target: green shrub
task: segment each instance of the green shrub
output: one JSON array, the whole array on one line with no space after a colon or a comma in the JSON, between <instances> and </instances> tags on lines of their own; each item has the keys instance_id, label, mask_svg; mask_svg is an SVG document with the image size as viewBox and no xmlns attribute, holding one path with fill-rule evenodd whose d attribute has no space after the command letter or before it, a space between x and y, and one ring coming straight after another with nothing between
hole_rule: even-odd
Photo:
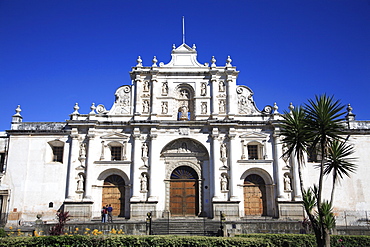
<instances>
[{"instance_id":1,"label":"green shrub","mask_svg":"<svg viewBox=\"0 0 370 247\"><path fill-rule=\"evenodd\" d=\"M197 247L220 246L261 247L269 247L273 246L270 241L260 238L241 238L237 237L233 238L219 237L206 237L194 236L196 237L178 236L86 236L77 235L73 236L53 236L31 237L13 237L5 238L0 241L0 247L17 246L26 247L30 246L67 247L79 246L94 247L119 247L128 246L133 247L170 246L174 247L181 246L192 246Z\"/></svg>"},{"instance_id":2,"label":"green shrub","mask_svg":"<svg viewBox=\"0 0 370 247\"><path fill-rule=\"evenodd\" d=\"M0 237L5 237L6 235L6 233L4 229L2 228L0 228Z\"/></svg>"}]
</instances>

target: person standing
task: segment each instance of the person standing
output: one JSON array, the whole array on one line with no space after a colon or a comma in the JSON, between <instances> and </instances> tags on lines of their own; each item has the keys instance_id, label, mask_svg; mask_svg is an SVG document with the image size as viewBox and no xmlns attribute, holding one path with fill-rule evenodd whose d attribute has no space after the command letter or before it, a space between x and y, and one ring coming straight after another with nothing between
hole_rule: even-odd
<instances>
[{"instance_id":1,"label":"person standing","mask_svg":"<svg viewBox=\"0 0 370 247\"><path fill-rule=\"evenodd\" d=\"M110 203L107 209L108 215L108 222L114 223L113 222L112 214L113 208Z\"/></svg>"},{"instance_id":2,"label":"person standing","mask_svg":"<svg viewBox=\"0 0 370 247\"><path fill-rule=\"evenodd\" d=\"M105 206L104 205L101 211L101 222L104 223L105 223L107 218L106 219L107 210Z\"/></svg>"}]
</instances>

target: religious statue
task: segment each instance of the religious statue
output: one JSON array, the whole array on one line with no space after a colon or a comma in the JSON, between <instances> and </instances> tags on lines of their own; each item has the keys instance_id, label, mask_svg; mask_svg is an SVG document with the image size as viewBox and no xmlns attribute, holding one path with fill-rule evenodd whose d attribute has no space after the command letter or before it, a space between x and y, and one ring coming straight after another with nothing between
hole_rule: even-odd
<instances>
[{"instance_id":1,"label":"religious statue","mask_svg":"<svg viewBox=\"0 0 370 247\"><path fill-rule=\"evenodd\" d=\"M220 81L219 84L219 92L224 92L225 90L225 83L222 81Z\"/></svg>"},{"instance_id":2,"label":"religious statue","mask_svg":"<svg viewBox=\"0 0 370 247\"><path fill-rule=\"evenodd\" d=\"M222 174L221 179L221 191L226 191L228 187L228 180L225 174Z\"/></svg>"},{"instance_id":3,"label":"religious statue","mask_svg":"<svg viewBox=\"0 0 370 247\"><path fill-rule=\"evenodd\" d=\"M201 96L205 96L207 92L206 83L202 83L201 86Z\"/></svg>"},{"instance_id":4,"label":"religious statue","mask_svg":"<svg viewBox=\"0 0 370 247\"><path fill-rule=\"evenodd\" d=\"M81 158L85 158L86 156L86 145L85 143L81 143L80 146L79 157Z\"/></svg>"},{"instance_id":5,"label":"religious statue","mask_svg":"<svg viewBox=\"0 0 370 247\"><path fill-rule=\"evenodd\" d=\"M161 104L162 110L162 114L167 114L168 112L168 103L166 102L162 102L162 106Z\"/></svg>"},{"instance_id":6,"label":"religious statue","mask_svg":"<svg viewBox=\"0 0 370 247\"><path fill-rule=\"evenodd\" d=\"M148 147L146 143L144 142L142 146L142 158L147 158L148 156Z\"/></svg>"},{"instance_id":7,"label":"religious statue","mask_svg":"<svg viewBox=\"0 0 370 247\"><path fill-rule=\"evenodd\" d=\"M144 81L143 91L148 92L149 90L149 82L148 81Z\"/></svg>"},{"instance_id":8,"label":"religious statue","mask_svg":"<svg viewBox=\"0 0 370 247\"><path fill-rule=\"evenodd\" d=\"M148 185L148 179L146 174L144 173L142 173L142 175L140 179L140 190L143 191L147 191Z\"/></svg>"},{"instance_id":9,"label":"religious statue","mask_svg":"<svg viewBox=\"0 0 370 247\"><path fill-rule=\"evenodd\" d=\"M219 112L221 113L225 113L226 112L225 101L224 100L220 100L219 105Z\"/></svg>"},{"instance_id":10,"label":"religious statue","mask_svg":"<svg viewBox=\"0 0 370 247\"><path fill-rule=\"evenodd\" d=\"M284 177L284 190L287 191L291 191L291 180L288 174L285 174Z\"/></svg>"},{"instance_id":11,"label":"religious statue","mask_svg":"<svg viewBox=\"0 0 370 247\"><path fill-rule=\"evenodd\" d=\"M180 107L180 120L188 120L188 108L184 105Z\"/></svg>"},{"instance_id":12,"label":"religious statue","mask_svg":"<svg viewBox=\"0 0 370 247\"><path fill-rule=\"evenodd\" d=\"M78 176L77 185L77 191L83 191L84 178L82 173L81 172Z\"/></svg>"},{"instance_id":13,"label":"religious statue","mask_svg":"<svg viewBox=\"0 0 370 247\"><path fill-rule=\"evenodd\" d=\"M167 82L163 82L162 87L162 93L163 95L167 95L168 93L168 86Z\"/></svg>"},{"instance_id":14,"label":"religious statue","mask_svg":"<svg viewBox=\"0 0 370 247\"><path fill-rule=\"evenodd\" d=\"M220 148L221 159L222 158L226 158L227 156L227 148L226 143L223 143Z\"/></svg>"},{"instance_id":15,"label":"religious statue","mask_svg":"<svg viewBox=\"0 0 370 247\"><path fill-rule=\"evenodd\" d=\"M143 113L149 113L149 103L146 99L143 103Z\"/></svg>"},{"instance_id":16,"label":"religious statue","mask_svg":"<svg viewBox=\"0 0 370 247\"><path fill-rule=\"evenodd\" d=\"M207 114L207 102L202 102L201 109L201 114Z\"/></svg>"}]
</instances>

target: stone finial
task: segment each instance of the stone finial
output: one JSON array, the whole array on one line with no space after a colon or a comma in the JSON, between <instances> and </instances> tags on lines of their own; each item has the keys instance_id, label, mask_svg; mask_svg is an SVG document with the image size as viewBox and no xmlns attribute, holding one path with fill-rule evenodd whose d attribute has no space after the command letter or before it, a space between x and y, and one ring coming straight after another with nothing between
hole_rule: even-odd
<instances>
[{"instance_id":1,"label":"stone finial","mask_svg":"<svg viewBox=\"0 0 370 247\"><path fill-rule=\"evenodd\" d=\"M72 108L74 108L74 112L71 114L73 114L76 115L74 114L78 115L80 113L78 112L79 108L78 103L75 103L75 106Z\"/></svg>"},{"instance_id":2,"label":"stone finial","mask_svg":"<svg viewBox=\"0 0 370 247\"><path fill-rule=\"evenodd\" d=\"M348 104L346 110L347 108L347 114L353 114L352 111L353 109L350 104Z\"/></svg>"},{"instance_id":3,"label":"stone finial","mask_svg":"<svg viewBox=\"0 0 370 247\"><path fill-rule=\"evenodd\" d=\"M355 119L355 117L356 115L352 113L353 108L352 108L350 104L348 104L346 110L347 108L347 112L346 119L349 121L354 121Z\"/></svg>"},{"instance_id":4,"label":"stone finial","mask_svg":"<svg viewBox=\"0 0 370 247\"><path fill-rule=\"evenodd\" d=\"M96 108L95 103L92 103L91 108L90 106L91 112L88 114L96 114L95 111Z\"/></svg>"},{"instance_id":5,"label":"stone finial","mask_svg":"<svg viewBox=\"0 0 370 247\"><path fill-rule=\"evenodd\" d=\"M278 111L278 107L276 101L273 106L274 113L273 111L274 114L278 114L279 112Z\"/></svg>"},{"instance_id":6,"label":"stone finial","mask_svg":"<svg viewBox=\"0 0 370 247\"><path fill-rule=\"evenodd\" d=\"M229 55L228 58L226 60L226 67L232 67L231 63L232 61L232 60Z\"/></svg>"},{"instance_id":7,"label":"stone finial","mask_svg":"<svg viewBox=\"0 0 370 247\"><path fill-rule=\"evenodd\" d=\"M212 56L211 63L211 67L216 67L216 60L214 56Z\"/></svg>"},{"instance_id":8,"label":"stone finial","mask_svg":"<svg viewBox=\"0 0 370 247\"><path fill-rule=\"evenodd\" d=\"M192 49L196 50L194 49L196 49L196 45L194 44L193 43Z\"/></svg>"},{"instance_id":9,"label":"stone finial","mask_svg":"<svg viewBox=\"0 0 370 247\"><path fill-rule=\"evenodd\" d=\"M141 56L138 56L137 61L136 59L137 63L136 67L142 67L142 61Z\"/></svg>"},{"instance_id":10,"label":"stone finial","mask_svg":"<svg viewBox=\"0 0 370 247\"><path fill-rule=\"evenodd\" d=\"M289 110L290 115L291 114L294 108L294 106L291 101L288 108Z\"/></svg>"},{"instance_id":11,"label":"stone finial","mask_svg":"<svg viewBox=\"0 0 370 247\"><path fill-rule=\"evenodd\" d=\"M16 114L13 116L21 116L20 112L22 111L20 107L20 106L19 104L15 110Z\"/></svg>"},{"instance_id":12,"label":"stone finial","mask_svg":"<svg viewBox=\"0 0 370 247\"><path fill-rule=\"evenodd\" d=\"M16 112L12 117L12 123L18 123L22 122L22 117L20 113L21 111L20 105L19 104L15 110Z\"/></svg>"},{"instance_id":13,"label":"stone finial","mask_svg":"<svg viewBox=\"0 0 370 247\"><path fill-rule=\"evenodd\" d=\"M152 67L157 67L157 65L158 59L157 61L156 56L154 56L152 62L153 62Z\"/></svg>"}]
</instances>

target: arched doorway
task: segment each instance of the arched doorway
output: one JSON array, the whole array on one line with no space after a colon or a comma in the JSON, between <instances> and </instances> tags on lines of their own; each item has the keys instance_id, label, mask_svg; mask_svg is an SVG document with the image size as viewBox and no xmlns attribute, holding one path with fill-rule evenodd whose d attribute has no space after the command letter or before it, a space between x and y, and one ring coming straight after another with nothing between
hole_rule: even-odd
<instances>
[{"instance_id":1,"label":"arched doorway","mask_svg":"<svg viewBox=\"0 0 370 247\"><path fill-rule=\"evenodd\" d=\"M198 202L199 195L198 176L196 172L191 167L185 166L180 166L175 169L172 173L170 179L170 211L172 216L194 216L198 215L199 209L199 200Z\"/></svg>"},{"instance_id":2,"label":"arched doorway","mask_svg":"<svg viewBox=\"0 0 370 247\"><path fill-rule=\"evenodd\" d=\"M261 176L255 174L251 174L245 178L243 187L244 199L244 210L246 216L258 216L267 215L266 200L266 187L265 182Z\"/></svg>"},{"instance_id":3,"label":"arched doorway","mask_svg":"<svg viewBox=\"0 0 370 247\"><path fill-rule=\"evenodd\" d=\"M124 216L124 212L125 188L125 183L122 177L118 175L109 175L104 181L102 193L102 205L106 205L110 203L113 208L113 216Z\"/></svg>"}]
</instances>

